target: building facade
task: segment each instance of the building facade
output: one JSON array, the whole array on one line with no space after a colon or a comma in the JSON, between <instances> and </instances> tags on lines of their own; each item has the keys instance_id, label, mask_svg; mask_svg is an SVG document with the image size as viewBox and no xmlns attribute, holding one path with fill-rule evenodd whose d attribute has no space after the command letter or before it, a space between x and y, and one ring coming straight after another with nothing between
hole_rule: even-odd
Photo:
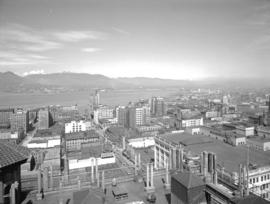
<instances>
[{"instance_id":1,"label":"building facade","mask_svg":"<svg viewBox=\"0 0 270 204\"><path fill-rule=\"evenodd\" d=\"M72 121L69 123L65 123L65 133L72 133L76 132L87 131L91 129L92 125L90 121L85 121L82 120L78 121Z\"/></svg>"},{"instance_id":2,"label":"building facade","mask_svg":"<svg viewBox=\"0 0 270 204\"><path fill-rule=\"evenodd\" d=\"M50 123L49 119L50 119L49 115L49 111L47 110L39 110L38 115L38 129L48 129L50 125Z\"/></svg>"},{"instance_id":3,"label":"building facade","mask_svg":"<svg viewBox=\"0 0 270 204\"><path fill-rule=\"evenodd\" d=\"M182 118L182 127L184 128L188 127L201 126L203 125L203 118L192 118L186 119Z\"/></svg>"},{"instance_id":4,"label":"building facade","mask_svg":"<svg viewBox=\"0 0 270 204\"><path fill-rule=\"evenodd\" d=\"M13 132L23 129L24 132L27 132L29 128L29 112L27 111L21 110L17 110L17 112L16 113L12 113L10 117L11 129L11 131L15 131Z\"/></svg>"},{"instance_id":5,"label":"building facade","mask_svg":"<svg viewBox=\"0 0 270 204\"><path fill-rule=\"evenodd\" d=\"M5 128L9 128L10 126L10 120L11 114L15 113L14 112L14 109L0 109L0 129L1 127Z\"/></svg>"},{"instance_id":6,"label":"building facade","mask_svg":"<svg viewBox=\"0 0 270 204\"><path fill-rule=\"evenodd\" d=\"M119 125L126 127L128 122L127 119L128 115L127 114L127 108L124 106L118 106L116 109L116 117Z\"/></svg>"},{"instance_id":7,"label":"building facade","mask_svg":"<svg viewBox=\"0 0 270 204\"><path fill-rule=\"evenodd\" d=\"M99 119L106 119L113 118L114 116L114 109L107 106L101 106L103 107L96 108L94 111L94 120L97 125L99 123Z\"/></svg>"},{"instance_id":8,"label":"building facade","mask_svg":"<svg viewBox=\"0 0 270 204\"><path fill-rule=\"evenodd\" d=\"M166 115L166 106L164 100L164 98L158 97L153 97L150 99L151 115L153 116L160 117Z\"/></svg>"}]
</instances>

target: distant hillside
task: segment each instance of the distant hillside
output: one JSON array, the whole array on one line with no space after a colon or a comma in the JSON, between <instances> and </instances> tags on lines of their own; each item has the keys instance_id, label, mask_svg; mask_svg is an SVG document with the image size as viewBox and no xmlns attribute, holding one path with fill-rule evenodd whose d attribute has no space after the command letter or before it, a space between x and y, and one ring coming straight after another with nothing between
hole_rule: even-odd
<instances>
[{"instance_id":1,"label":"distant hillside","mask_svg":"<svg viewBox=\"0 0 270 204\"><path fill-rule=\"evenodd\" d=\"M7 72L3 73L0 72L0 90L8 92L14 89L16 89L21 86L25 83L25 80L21 77L11 72Z\"/></svg>"},{"instance_id":2,"label":"distant hillside","mask_svg":"<svg viewBox=\"0 0 270 204\"><path fill-rule=\"evenodd\" d=\"M80 73L62 73L44 74L30 75L23 77L17 75L11 72L0 73L0 92L22 93L29 92L31 93L68 91L87 90L96 88L109 89L144 88L163 88L167 87L204 88L232 88L240 87L249 88L263 87L268 86L268 80L248 79L210 79L202 81L195 81L177 80L153 78L135 77L137 78L110 78L103 75Z\"/></svg>"},{"instance_id":3,"label":"distant hillside","mask_svg":"<svg viewBox=\"0 0 270 204\"><path fill-rule=\"evenodd\" d=\"M126 86L127 84L122 83L115 80L102 75L94 74L95 75L80 73L54 73L52 74L48 74L30 75L26 77L29 80L36 83L43 85L57 86L64 87L71 87L76 88L80 87L93 88L117 88L122 86Z\"/></svg>"},{"instance_id":4,"label":"distant hillside","mask_svg":"<svg viewBox=\"0 0 270 204\"><path fill-rule=\"evenodd\" d=\"M169 79L151 78L140 77L137 77L133 78L118 78L117 80L124 83L128 83L134 86L139 87L171 87L186 86L191 84L191 82L186 80L175 80Z\"/></svg>"}]
</instances>

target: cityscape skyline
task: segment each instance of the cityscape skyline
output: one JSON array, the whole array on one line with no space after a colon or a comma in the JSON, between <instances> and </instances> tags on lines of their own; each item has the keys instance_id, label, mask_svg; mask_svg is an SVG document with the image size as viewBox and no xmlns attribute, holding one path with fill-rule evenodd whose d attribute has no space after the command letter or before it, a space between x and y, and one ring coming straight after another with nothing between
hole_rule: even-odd
<instances>
[{"instance_id":1,"label":"cityscape skyline","mask_svg":"<svg viewBox=\"0 0 270 204\"><path fill-rule=\"evenodd\" d=\"M52 2L27 0L23 2L2 0L0 4L0 72L11 71L21 75L60 72L73 72L99 74L115 78L120 77L144 77L174 79L205 79L213 77L236 78L264 77L270 74L268 56L270 44L269 38L270 6L269 2L264 0L256 1L217 1L209 0L202 2L196 0L190 1L183 0L179 1L172 0L168 1L127 1L117 0L112 2L91 0L92 1L65 1L64 5L62 0Z\"/></svg>"}]
</instances>

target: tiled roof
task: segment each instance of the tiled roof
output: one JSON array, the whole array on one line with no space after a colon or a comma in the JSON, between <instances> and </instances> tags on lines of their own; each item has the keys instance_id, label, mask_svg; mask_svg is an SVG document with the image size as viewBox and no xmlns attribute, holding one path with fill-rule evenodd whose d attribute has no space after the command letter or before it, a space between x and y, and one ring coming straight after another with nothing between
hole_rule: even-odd
<instances>
[{"instance_id":1,"label":"tiled roof","mask_svg":"<svg viewBox=\"0 0 270 204\"><path fill-rule=\"evenodd\" d=\"M19 145L15 145L17 144L11 143L9 142L8 144L9 146L23 155L28 158L30 156L31 152L31 150L26 147Z\"/></svg>"},{"instance_id":2,"label":"tiled roof","mask_svg":"<svg viewBox=\"0 0 270 204\"><path fill-rule=\"evenodd\" d=\"M233 200L235 204L270 204L270 201L268 201L256 195L252 194L253 195L250 195L246 197L242 198L238 198L234 200Z\"/></svg>"},{"instance_id":3,"label":"tiled roof","mask_svg":"<svg viewBox=\"0 0 270 204\"><path fill-rule=\"evenodd\" d=\"M197 177L196 175L189 172L180 172L173 175L173 177L180 183L188 189L196 187L205 185L201 178Z\"/></svg>"},{"instance_id":4,"label":"tiled roof","mask_svg":"<svg viewBox=\"0 0 270 204\"><path fill-rule=\"evenodd\" d=\"M24 154L23 150L22 153L20 150L22 149L19 147L17 147L17 145L6 142L2 142L1 140L0 145L0 168L1 168L20 162L24 162L29 158Z\"/></svg>"}]
</instances>

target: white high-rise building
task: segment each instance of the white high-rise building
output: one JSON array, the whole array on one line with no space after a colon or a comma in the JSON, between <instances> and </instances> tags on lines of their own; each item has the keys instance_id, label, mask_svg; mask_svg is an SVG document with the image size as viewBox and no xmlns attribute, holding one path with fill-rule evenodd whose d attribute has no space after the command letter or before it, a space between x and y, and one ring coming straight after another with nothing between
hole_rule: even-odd
<instances>
[{"instance_id":1,"label":"white high-rise building","mask_svg":"<svg viewBox=\"0 0 270 204\"><path fill-rule=\"evenodd\" d=\"M86 121L80 120L82 121L72 121L69 123L65 123L65 133L69 133L78 132L90 130L92 127L92 123L90 121Z\"/></svg>"},{"instance_id":2,"label":"white high-rise building","mask_svg":"<svg viewBox=\"0 0 270 204\"><path fill-rule=\"evenodd\" d=\"M99 119L110 119L114 117L114 113L113 115L114 109L106 106L101 106L103 107L96 108L94 111L94 120L97 125L99 123Z\"/></svg>"}]
</instances>

